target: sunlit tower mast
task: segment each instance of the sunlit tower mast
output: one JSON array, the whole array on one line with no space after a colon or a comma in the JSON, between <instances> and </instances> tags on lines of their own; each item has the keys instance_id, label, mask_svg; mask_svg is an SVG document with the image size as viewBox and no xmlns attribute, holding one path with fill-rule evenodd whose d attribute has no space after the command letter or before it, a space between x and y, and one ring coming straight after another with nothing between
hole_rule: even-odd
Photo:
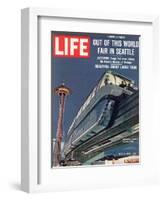
<instances>
[{"instance_id":1,"label":"sunlit tower mast","mask_svg":"<svg viewBox=\"0 0 163 200\"><path fill-rule=\"evenodd\" d=\"M61 157L61 145L63 134L63 122L64 112L66 96L70 94L71 90L67 87L66 87L63 82L63 84L54 89L54 93L59 96L59 105L58 122L57 127L56 140L54 148L54 152L53 163L52 165L54 166L58 166L60 165Z\"/></svg>"}]
</instances>

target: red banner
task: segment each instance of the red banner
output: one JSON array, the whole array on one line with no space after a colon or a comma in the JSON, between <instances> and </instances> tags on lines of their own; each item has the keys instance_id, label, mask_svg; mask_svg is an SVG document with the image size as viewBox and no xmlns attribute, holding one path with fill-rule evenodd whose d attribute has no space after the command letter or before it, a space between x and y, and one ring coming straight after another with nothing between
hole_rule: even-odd
<instances>
[{"instance_id":1,"label":"red banner","mask_svg":"<svg viewBox=\"0 0 163 200\"><path fill-rule=\"evenodd\" d=\"M90 57L90 38L87 36L79 36L57 35L53 35L52 42L53 40L53 52L52 50L53 57L64 57L69 58L67 57L74 58L72 57L79 58L86 58Z\"/></svg>"}]
</instances>

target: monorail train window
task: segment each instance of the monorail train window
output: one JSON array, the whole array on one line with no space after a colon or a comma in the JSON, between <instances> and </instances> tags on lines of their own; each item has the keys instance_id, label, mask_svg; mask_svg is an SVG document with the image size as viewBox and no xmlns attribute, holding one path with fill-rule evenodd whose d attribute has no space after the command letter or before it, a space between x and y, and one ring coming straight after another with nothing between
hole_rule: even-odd
<instances>
[{"instance_id":1,"label":"monorail train window","mask_svg":"<svg viewBox=\"0 0 163 200\"><path fill-rule=\"evenodd\" d=\"M115 84L115 80L114 76L110 73L106 73L103 78L100 84L100 88L104 86L109 84L113 84L114 85Z\"/></svg>"},{"instance_id":2,"label":"monorail train window","mask_svg":"<svg viewBox=\"0 0 163 200\"><path fill-rule=\"evenodd\" d=\"M110 84L114 84L115 86L116 82L114 75L110 73L108 76L109 76L109 82Z\"/></svg>"},{"instance_id":3,"label":"monorail train window","mask_svg":"<svg viewBox=\"0 0 163 200\"><path fill-rule=\"evenodd\" d=\"M116 84L117 85L119 86L123 84L122 83L127 86L131 83L131 81L126 79L122 77L116 76L115 74Z\"/></svg>"}]
</instances>

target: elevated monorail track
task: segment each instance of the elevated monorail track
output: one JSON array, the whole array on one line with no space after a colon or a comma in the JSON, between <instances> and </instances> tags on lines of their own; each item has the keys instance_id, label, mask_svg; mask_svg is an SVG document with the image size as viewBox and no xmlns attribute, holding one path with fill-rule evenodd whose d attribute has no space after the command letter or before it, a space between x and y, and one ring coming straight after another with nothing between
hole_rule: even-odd
<instances>
[{"instance_id":1,"label":"elevated monorail track","mask_svg":"<svg viewBox=\"0 0 163 200\"><path fill-rule=\"evenodd\" d=\"M63 150L65 155L64 159L67 164L72 160L76 161L80 164L88 163L91 164L97 160L108 156L112 156L114 148L116 153L118 148L125 149L126 153L129 148L133 154L138 154L139 134L139 93L138 89L123 86L110 83L105 85L102 81L105 81L106 74L100 82L95 88L86 101L80 109L71 126L69 130ZM125 79L129 86L130 81L127 79ZM131 147L133 142L133 148ZM121 78L124 80L124 77ZM128 144L125 143L128 141Z\"/></svg>"}]
</instances>

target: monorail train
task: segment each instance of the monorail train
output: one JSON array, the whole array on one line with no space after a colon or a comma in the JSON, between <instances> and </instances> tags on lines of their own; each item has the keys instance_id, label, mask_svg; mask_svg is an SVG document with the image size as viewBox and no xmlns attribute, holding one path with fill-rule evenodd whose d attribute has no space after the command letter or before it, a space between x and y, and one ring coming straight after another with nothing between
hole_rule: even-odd
<instances>
[{"instance_id":1,"label":"monorail train","mask_svg":"<svg viewBox=\"0 0 163 200\"><path fill-rule=\"evenodd\" d=\"M63 150L65 157L69 158L73 155L73 151L79 146L83 144L91 138L97 135L108 128L108 127L112 125L112 118L117 102L126 97L130 96L137 92L138 88L134 86L134 82L126 77L119 74L108 71L104 73L97 85L89 95L84 103L81 107L73 121L68 131Z\"/></svg>"}]
</instances>

